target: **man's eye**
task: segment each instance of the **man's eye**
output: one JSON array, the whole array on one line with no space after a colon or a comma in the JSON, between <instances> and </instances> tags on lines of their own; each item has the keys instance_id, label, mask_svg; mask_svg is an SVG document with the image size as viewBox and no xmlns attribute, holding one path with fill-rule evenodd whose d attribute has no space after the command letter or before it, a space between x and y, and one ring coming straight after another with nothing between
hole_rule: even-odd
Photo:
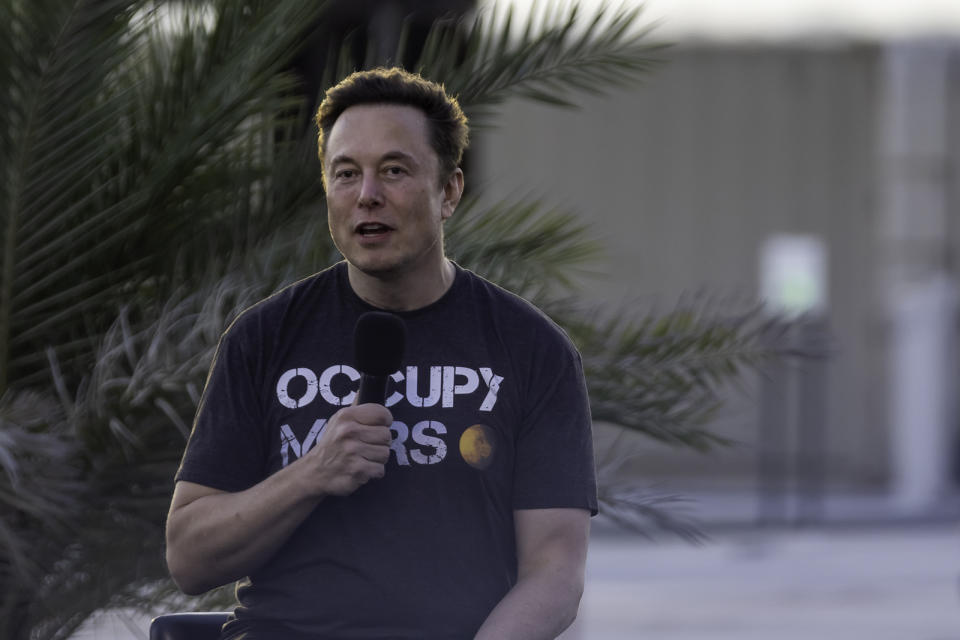
<instances>
[{"instance_id":1,"label":"man's eye","mask_svg":"<svg viewBox=\"0 0 960 640\"><path fill-rule=\"evenodd\" d=\"M405 173L404 168L399 166L390 166L386 168L386 172L388 175L395 176L401 175Z\"/></svg>"},{"instance_id":2,"label":"man's eye","mask_svg":"<svg viewBox=\"0 0 960 640\"><path fill-rule=\"evenodd\" d=\"M348 179L354 177L355 171L351 169L343 169L345 170L340 170L335 173L335 177L339 179Z\"/></svg>"}]
</instances>

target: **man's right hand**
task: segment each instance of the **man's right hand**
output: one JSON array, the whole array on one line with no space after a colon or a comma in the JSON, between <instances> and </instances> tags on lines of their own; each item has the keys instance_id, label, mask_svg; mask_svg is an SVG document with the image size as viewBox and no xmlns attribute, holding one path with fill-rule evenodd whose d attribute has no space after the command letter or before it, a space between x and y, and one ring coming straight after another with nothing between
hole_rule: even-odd
<instances>
[{"instance_id":1,"label":"man's right hand","mask_svg":"<svg viewBox=\"0 0 960 640\"><path fill-rule=\"evenodd\" d=\"M247 490L233 493L185 481L177 482L167 522L167 561L172 577L185 593L197 594L250 574L270 558L326 495L349 495L371 479L383 477L390 450L392 415L383 405L365 404L343 408L331 417L322 436L311 450L292 463Z\"/></svg>"},{"instance_id":2,"label":"man's right hand","mask_svg":"<svg viewBox=\"0 0 960 640\"><path fill-rule=\"evenodd\" d=\"M341 409L330 418L322 435L315 446L305 455L294 463L307 467L298 471L308 471L308 482L316 497L331 495L343 496L348 495L370 480L383 477L390 452L392 414L384 406L377 404L364 404Z\"/></svg>"}]
</instances>

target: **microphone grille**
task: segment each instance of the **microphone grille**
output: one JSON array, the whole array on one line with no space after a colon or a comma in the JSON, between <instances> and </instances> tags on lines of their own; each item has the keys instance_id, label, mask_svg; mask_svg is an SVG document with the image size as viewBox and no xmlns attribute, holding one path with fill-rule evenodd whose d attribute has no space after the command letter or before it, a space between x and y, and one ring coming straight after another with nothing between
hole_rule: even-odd
<instances>
[{"instance_id":1,"label":"microphone grille","mask_svg":"<svg viewBox=\"0 0 960 640\"><path fill-rule=\"evenodd\" d=\"M405 348L406 330L402 319L392 313L375 311L362 314L357 320L354 333L354 344L355 364L361 373L380 376L386 376L398 370L401 366Z\"/></svg>"}]
</instances>

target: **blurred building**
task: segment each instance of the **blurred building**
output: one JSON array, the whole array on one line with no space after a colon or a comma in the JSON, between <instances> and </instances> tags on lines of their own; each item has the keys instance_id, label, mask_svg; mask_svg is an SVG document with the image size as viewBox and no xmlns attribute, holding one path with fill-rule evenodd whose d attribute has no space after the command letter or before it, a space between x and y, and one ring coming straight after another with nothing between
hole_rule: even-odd
<instances>
[{"instance_id":1,"label":"blurred building","mask_svg":"<svg viewBox=\"0 0 960 640\"><path fill-rule=\"evenodd\" d=\"M684 485L748 487L757 484L758 458L765 433L779 433L784 465L804 466L794 454L812 428L823 434L816 444L816 472L829 491L872 491L890 496L892 505L906 512L922 512L949 497L957 465L957 276L960 229L960 42L940 39L877 44L849 41L809 44L684 44L661 53L666 62L640 88L585 100L580 110L559 110L519 101L504 108L496 128L478 134L471 183L490 198L531 193L582 214L607 247L606 276L587 280L593 300L616 304L633 299L638 306L668 311L681 296L707 291L712 297L756 295L761 277L759 262L764 243L775 234L798 234L821 241L827 257L824 318L836 350L825 367L812 373L823 384L792 394L787 414L796 414L811 392L824 409L814 424L772 424L760 415L765 376L804 376L803 372L765 371L749 380L714 427L738 444L707 456L650 445L635 467L651 483L668 478Z\"/></svg>"}]
</instances>

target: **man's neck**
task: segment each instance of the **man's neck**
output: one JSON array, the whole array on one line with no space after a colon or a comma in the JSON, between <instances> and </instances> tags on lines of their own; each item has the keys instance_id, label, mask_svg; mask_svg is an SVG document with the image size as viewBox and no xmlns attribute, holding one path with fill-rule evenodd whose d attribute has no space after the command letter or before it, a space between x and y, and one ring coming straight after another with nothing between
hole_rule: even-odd
<instances>
[{"instance_id":1,"label":"man's neck","mask_svg":"<svg viewBox=\"0 0 960 640\"><path fill-rule=\"evenodd\" d=\"M443 258L439 268L432 270L426 274L415 274L401 275L394 278L383 278L364 273L348 263L348 271L349 283L356 294L367 303L380 309L391 311L409 311L425 307L440 299L451 287L455 277L455 268L448 259Z\"/></svg>"}]
</instances>

